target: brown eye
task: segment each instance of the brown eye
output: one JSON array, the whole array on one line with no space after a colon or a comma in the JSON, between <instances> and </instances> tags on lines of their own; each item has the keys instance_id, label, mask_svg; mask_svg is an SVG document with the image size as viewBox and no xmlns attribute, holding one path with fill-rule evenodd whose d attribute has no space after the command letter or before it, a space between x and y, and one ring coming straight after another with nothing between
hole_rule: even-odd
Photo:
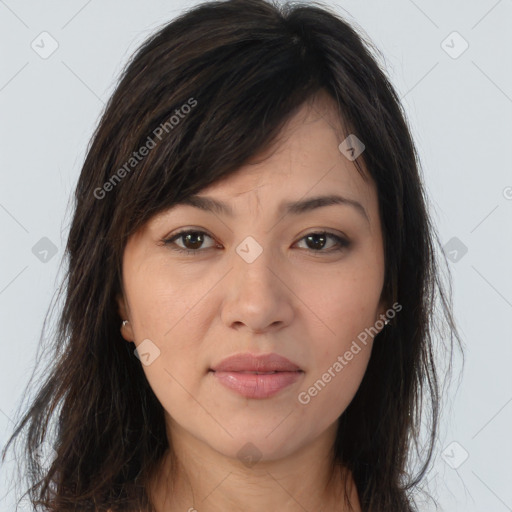
<instances>
[{"instance_id":1,"label":"brown eye","mask_svg":"<svg viewBox=\"0 0 512 512\"><path fill-rule=\"evenodd\" d=\"M165 245L174 245L173 250L190 254L197 254L202 251L207 250L201 247L204 242L205 237L212 238L203 231L197 230L185 230L176 234L168 239L164 240ZM177 245L175 241L181 239L184 247ZM206 249L212 248L210 246Z\"/></svg>"},{"instance_id":2,"label":"brown eye","mask_svg":"<svg viewBox=\"0 0 512 512\"><path fill-rule=\"evenodd\" d=\"M171 246L171 250L192 255L196 255L207 250L215 247L214 245L204 248L205 237L213 240L213 238L205 232L200 230L184 230L177 233L170 238L163 241L165 245ZM307 246L306 250L313 253L330 253L340 251L348 247L350 243L348 240L333 233L325 232L314 232L304 236L301 240L305 240ZM325 248L328 244L329 239L335 241L332 245L326 249ZM177 240L181 240L182 246L176 243Z\"/></svg>"},{"instance_id":3,"label":"brown eye","mask_svg":"<svg viewBox=\"0 0 512 512\"><path fill-rule=\"evenodd\" d=\"M337 235L333 233L325 232L313 232L315 233L310 233L301 239L306 241L307 249L312 252L326 252L328 253L341 250L349 246L351 244L346 239ZM328 239L334 240L334 247L332 246L326 250L324 250Z\"/></svg>"}]
</instances>

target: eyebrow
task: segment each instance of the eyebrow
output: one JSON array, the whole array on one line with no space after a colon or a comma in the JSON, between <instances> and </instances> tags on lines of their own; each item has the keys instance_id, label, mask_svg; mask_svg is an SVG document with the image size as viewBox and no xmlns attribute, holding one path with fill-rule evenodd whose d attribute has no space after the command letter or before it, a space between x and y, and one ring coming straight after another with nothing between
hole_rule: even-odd
<instances>
[{"instance_id":1,"label":"eyebrow","mask_svg":"<svg viewBox=\"0 0 512 512\"><path fill-rule=\"evenodd\" d=\"M298 215L311 211L318 208L334 205L342 205L351 206L369 222L369 218L365 209L358 201L338 195L315 196L308 199L281 203L278 209L279 213ZM174 205L189 205L208 212L212 212L233 217L234 213L231 205L207 196L193 195L178 202Z\"/></svg>"}]
</instances>

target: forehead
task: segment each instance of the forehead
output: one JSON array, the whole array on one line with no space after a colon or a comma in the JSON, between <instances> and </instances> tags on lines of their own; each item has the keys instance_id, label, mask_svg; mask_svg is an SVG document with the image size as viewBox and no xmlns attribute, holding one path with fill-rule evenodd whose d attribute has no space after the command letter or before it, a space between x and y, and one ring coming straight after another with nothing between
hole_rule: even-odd
<instances>
[{"instance_id":1,"label":"forehead","mask_svg":"<svg viewBox=\"0 0 512 512\"><path fill-rule=\"evenodd\" d=\"M335 101L325 93L321 93L302 106L286 124L276 139L267 150L255 155L234 173L201 190L200 194L229 201L231 210L247 202L258 205L264 202L270 207L276 209L283 203L334 193L364 204L366 210L373 214L377 203L377 194L375 186L360 159L366 178L362 177L353 161L349 160L338 147L346 136L337 113Z\"/></svg>"},{"instance_id":2,"label":"forehead","mask_svg":"<svg viewBox=\"0 0 512 512\"><path fill-rule=\"evenodd\" d=\"M320 206L337 203L351 206L353 212L358 211L360 219L364 219L365 227L372 231L380 229L377 192L373 181L369 176L361 158L360 163L366 176L362 177L353 161L349 160L339 149L340 142L346 137L334 100L326 93L321 92L302 105L284 126L278 136L266 150L255 155L236 171L180 201L151 219L149 223L155 227L171 215L179 215L200 210L210 212L223 219L252 221L262 218L271 222L290 214L305 215Z\"/></svg>"}]
</instances>

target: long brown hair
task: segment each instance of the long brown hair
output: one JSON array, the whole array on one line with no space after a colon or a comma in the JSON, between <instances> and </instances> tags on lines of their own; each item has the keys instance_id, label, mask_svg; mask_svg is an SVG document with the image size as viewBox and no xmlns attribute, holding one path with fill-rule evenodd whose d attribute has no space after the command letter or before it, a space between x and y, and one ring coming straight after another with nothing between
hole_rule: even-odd
<instances>
[{"instance_id":1,"label":"long brown hair","mask_svg":"<svg viewBox=\"0 0 512 512\"><path fill-rule=\"evenodd\" d=\"M356 164L363 163L377 186L385 249L384 297L403 306L398 316L378 335L364 379L352 402L340 418L335 448L337 460L352 471L364 511L413 511L412 492L430 465L437 432L440 392L433 347L437 331L442 339L443 358L450 362L455 340L460 342L451 310L451 291L445 288L435 251L439 241L428 212L417 153L399 97L376 61L375 47L338 15L318 3L284 5L263 0L231 0L202 3L165 25L142 45L127 65L93 135L74 195L74 211L65 253L67 269L60 291L65 297L51 349L51 362L27 413L21 418L7 446L26 429L24 460L30 500L54 512L69 510L153 510L146 485L168 447L163 409L152 390L130 344L122 341L116 298L121 290L121 261L127 238L156 214L236 171L250 158L269 147L298 108L322 88L334 99L345 132L340 137L353 133L366 145ZM421 418L428 420L428 434L417 454L421 461L415 473L408 470L408 459L419 442ZM41 445L52 447L52 463L43 468L38 457ZM52 418L57 419L54 438L49 429Z\"/></svg>"}]
</instances>

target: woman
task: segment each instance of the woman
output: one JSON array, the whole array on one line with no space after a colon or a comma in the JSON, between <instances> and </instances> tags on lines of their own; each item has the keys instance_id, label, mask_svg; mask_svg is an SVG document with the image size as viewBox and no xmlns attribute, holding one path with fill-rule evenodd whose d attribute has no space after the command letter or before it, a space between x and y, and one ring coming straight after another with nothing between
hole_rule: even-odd
<instances>
[{"instance_id":1,"label":"woman","mask_svg":"<svg viewBox=\"0 0 512 512\"><path fill-rule=\"evenodd\" d=\"M65 283L66 294L51 373L12 437L28 428L26 451L30 469L31 498L49 510L156 511L276 510L415 511L412 493L429 466L437 431L439 390L433 352L434 301L440 297L449 356L457 333L434 253L435 232L428 215L416 152L398 97L362 38L341 18L320 5L277 6L263 0L230 0L204 3L171 22L144 43L125 70L94 135L76 188L76 203L67 246L69 268ZM416 455L421 417L429 420L428 440ZM54 440L44 429L59 406L58 433ZM416 473L406 471L412 455L421 459ZM42 446L50 449L46 464L41 463Z\"/></svg>"}]
</instances>

